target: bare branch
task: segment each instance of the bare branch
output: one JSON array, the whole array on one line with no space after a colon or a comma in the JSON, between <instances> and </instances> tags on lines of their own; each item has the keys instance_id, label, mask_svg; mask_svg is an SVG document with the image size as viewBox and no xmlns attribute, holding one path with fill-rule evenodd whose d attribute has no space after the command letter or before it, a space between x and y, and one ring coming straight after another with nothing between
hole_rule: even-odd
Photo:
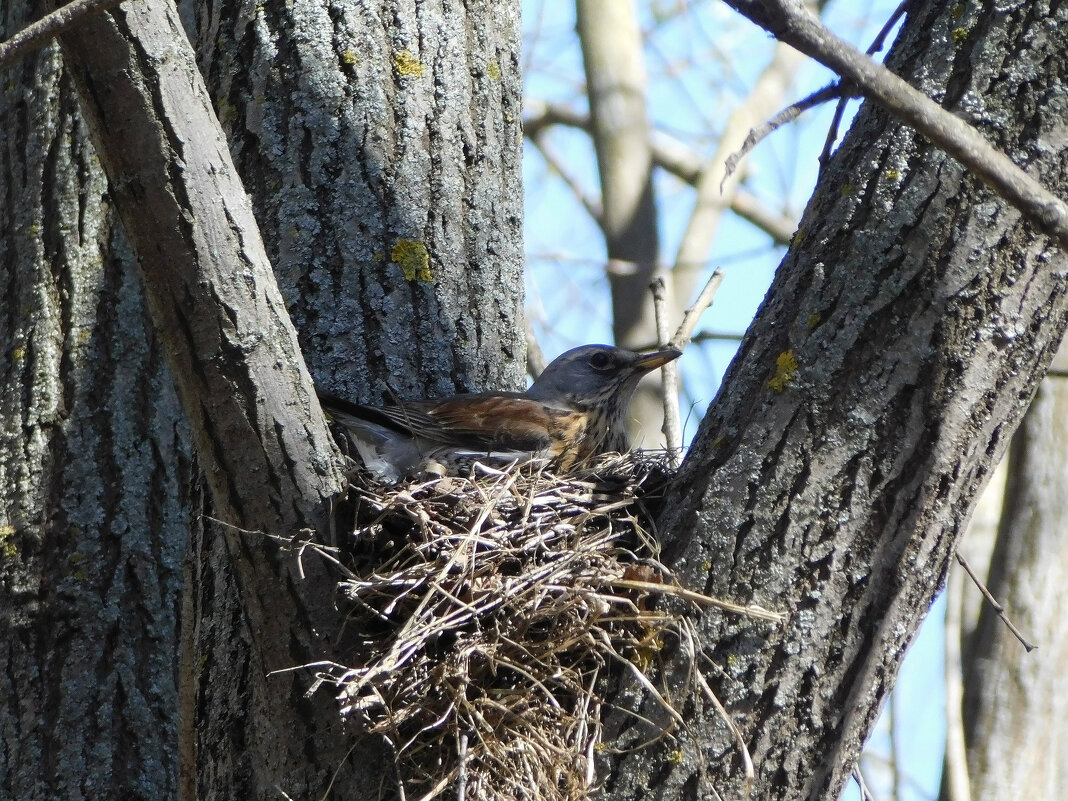
<instances>
[{"instance_id":1,"label":"bare branch","mask_svg":"<svg viewBox=\"0 0 1068 801\"><path fill-rule=\"evenodd\" d=\"M654 165L695 186L707 168L709 160L689 145L662 131L654 130L650 132L650 147ZM788 245L796 228L796 219L770 210L751 194L739 188L729 200L731 211L768 234L776 244ZM524 121L524 134L541 150L545 145L544 140L539 140L546 130L557 125L589 131L589 120L587 116L564 105L534 101L527 104L528 113ZM563 176L567 174L554 166Z\"/></svg>"},{"instance_id":2,"label":"bare branch","mask_svg":"<svg viewBox=\"0 0 1068 801\"><path fill-rule=\"evenodd\" d=\"M746 101L735 109L729 118L712 157L708 161L695 185L697 192L695 205L675 258L675 267L704 262L707 258L718 229L720 219L739 181L739 175L727 176L727 158L741 145L750 129L767 118L781 103L787 87L793 79L800 61L799 55L792 49L779 43L771 60L760 75ZM677 288L680 295L688 297L694 289L677 280Z\"/></svg>"},{"instance_id":3,"label":"bare branch","mask_svg":"<svg viewBox=\"0 0 1068 801\"><path fill-rule=\"evenodd\" d=\"M944 631L945 664L944 681L946 700L946 730L944 768L944 783L949 801L971 801L970 778L968 770L963 712L963 662L961 650L963 630L964 578L959 572L951 571L947 579Z\"/></svg>"},{"instance_id":4,"label":"bare branch","mask_svg":"<svg viewBox=\"0 0 1068 801\"><path fill-rule=\"evenodd\" d=\"M552 104L537 100L525 102L527 113L523 120L524 135L532 139L545 130L555 125L561 125L588 131L590 122L587 115L562 104Z\"/></svg>"},{"instance_id":5,"label":"bare branch","mask_svg":"<svg viewBox=\"0 0 1068 801\"><path fill-rule=\"evenodd\" d=\"M858 87L862 93L929 138L1017 208L1034 224L1057 240L1061 247L1068 247L1068 205L1016 166L1006 155L995 148L975 129L831 32L797 0L725 0L730 6L786 43L834 70Z\"/></svg>"},{"instance_id":6,"label":"bare branch","mask_svg":"<svg viewBox=\"0 0 1068 801\"><path fill-rule=\"evenodd\" d=\"M704 312L712 303L714 297L725 276L723 270L716 268L696 300L685 312L681 323L670 343L671 346L681 350L690 340L697 323Z\"/></svg>"},{"instance_id":7,"label":"bare branch","mask_svg":"<svg viewBox=\"0 0 1068 801\"><path fill-rule=\"evenodd\" d=\"M678 397L678 375L677 364L671 361L661 367L663 386L663 431L665 438L669 464L674 470L679 466L682 447L681 421ZM661 274L649 285L652 292L658 345L664 347L668 346L668 308L665 277Z\"/></svg>"},{"instance_id":8,"label":"bare branch","mask_svg":"<svg viewBox=\"0 0 1068 801\"><path fill-rule=\"evenodd\" d=\"M956 557L957 562L964 568L973 582L1010 631L1024 647L1027 652L1035 650L1038 646L1030 642L1017 628L1007 616L1004 606L997 601L986 586L976 575L963 555L957 552Z\"/></svg>"},{"instance_id":9,"label":"bare branch","mask_svg":"<svg viewBox=\"0 0 1068 801\"><path fill-rule=\"evenodd\" d=\"M837 99L841 102L856 94L846 85L839 82L827 86L790 105L762 124L751 129L742 146L727 158L721 188L734 171L738 163L761 141L780 127L796 119L804 112L830 100Z\"/></svg>"},{"instance_id":10,"label":"bare branch","mask_svg":"<svg viewBox=\"0 0 1068 801\"><path fill-rule=\"evenodd\" d=\"M543 134L539 132L530 139L544 159L547 165L561 178L594 221L600 226L603 214L603 209L599 201L589 194L576 177L569 172L563 163L548 144Z\"/></svg>"},{"instance_id":11,"label":"bare branch","mask_svg":"<svg viewBox=\"0 0 1068 801\"><path fill-rule=\"evenodd\" d=\"M80 21L90 14L117 6L123 0L76 0L59 8L24 28L13 36L0 44L0 67L7 65L35 50L45 46L54 38Z\"/></svg>"},{"instance_id":12,"label":"bare branch","mask_svg":"<svg viewBox=\"0 0 1068 801\"><path fill-rule=\"evenodd\" d=\"M821 172L829 163L834 143L837 139L846 104L849 99L857 96L855 89L851 87L848 94L844 93L840 96L830 125L826 137L824 147L818 160ZM904 13L912 0L902 0L879 32L865 53L870 56L882 49L886 38L894 26Z\"/></svg>"},{"instance_id":13,"label":"bare branch","mask_svg":"<svg viewBox=\"0 0 1068 801\"><path fill-rule=\"evenodd\" d=\"M737 215L766 233L776 245L789 245L797 228L797 222L796 218L776 213L763 204L757 197L741 188L735 192L731 202L731 209Z\"/></svg>"}]
</instances>

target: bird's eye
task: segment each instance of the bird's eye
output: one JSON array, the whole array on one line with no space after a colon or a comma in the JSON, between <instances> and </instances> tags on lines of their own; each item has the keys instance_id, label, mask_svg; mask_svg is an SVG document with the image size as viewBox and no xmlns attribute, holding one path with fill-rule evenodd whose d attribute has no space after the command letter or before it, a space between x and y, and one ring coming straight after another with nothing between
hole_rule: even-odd
<instances>
[{"instance_id":1,"label":"bird's eye","mask_svg":"<svg viewBox=\"0 0 1068 801\"><path fill-rule=\"evenodd\" d=\"M602 352L598 352L589 357L589 365L595 369L602 370L608 368L611 363L611 357L606 353Z\"/></svg>"}]
</instances>

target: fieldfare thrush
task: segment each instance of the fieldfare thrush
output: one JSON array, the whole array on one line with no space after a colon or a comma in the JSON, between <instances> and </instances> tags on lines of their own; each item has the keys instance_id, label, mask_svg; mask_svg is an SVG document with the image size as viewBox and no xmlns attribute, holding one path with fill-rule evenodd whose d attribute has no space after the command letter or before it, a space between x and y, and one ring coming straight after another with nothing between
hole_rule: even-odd
<instances>
[{"instance_id":1,"label":"fieldfare thrush","mask_svg":"<svg viewBox=\"0 0 1068 801\"><path fill-rule=\"evenodd\" d=\"M674 348L643 354L605 345L586 345L569 350L551 362L526 392L490 392L463 394L439 400L405 401L381 408L352 403L320 391L319 399L330 417L345 428L368 470L391 482L435 463L448 466L480 458L499 460L545 460L564 473L603 453L629 450L624 421L636 385L644 374L682 355Z\"/></svg>"}]
</instances>

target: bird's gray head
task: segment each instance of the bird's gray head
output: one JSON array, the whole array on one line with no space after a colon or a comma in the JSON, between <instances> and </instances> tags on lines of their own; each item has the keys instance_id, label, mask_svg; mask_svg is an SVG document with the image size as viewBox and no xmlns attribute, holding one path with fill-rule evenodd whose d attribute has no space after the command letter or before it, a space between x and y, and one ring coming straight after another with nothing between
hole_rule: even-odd
<instances>
[{"instance_id":1,"label":"bird's gray head","mask_svg":"<svg viewBox=\"0 0 1068 801\"><path fill-rule=\"evenodd\" d=\"M677 358L682 352L672 349L643 354L605 345L584 345L565 352L550 363L526 393L528 397L545 402L568 402L583 405L600 405L612 397L625 410L640 378L652 370Z\"/></svg>"}]
</instances>

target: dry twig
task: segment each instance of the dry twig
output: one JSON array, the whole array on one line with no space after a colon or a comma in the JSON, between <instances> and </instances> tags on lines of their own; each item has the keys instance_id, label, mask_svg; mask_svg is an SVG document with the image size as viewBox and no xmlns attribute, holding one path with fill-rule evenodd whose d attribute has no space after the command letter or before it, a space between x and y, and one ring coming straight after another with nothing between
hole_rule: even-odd
<instances>
[{"instance_id":1,"label":"dry twig","mask_svg":"<svg viewBox=\"0 0 1068 801\"><path fill-rule=\"evenodd\" d=\"M956 559L993 609L998 615L1009 630L1023 646L1028 653L1039 647L1027 639L1012 622L1006 614L1004 606L997 601L989 590L973 571L964 556L957 552Z\"/></svg>"}]
</instances>

